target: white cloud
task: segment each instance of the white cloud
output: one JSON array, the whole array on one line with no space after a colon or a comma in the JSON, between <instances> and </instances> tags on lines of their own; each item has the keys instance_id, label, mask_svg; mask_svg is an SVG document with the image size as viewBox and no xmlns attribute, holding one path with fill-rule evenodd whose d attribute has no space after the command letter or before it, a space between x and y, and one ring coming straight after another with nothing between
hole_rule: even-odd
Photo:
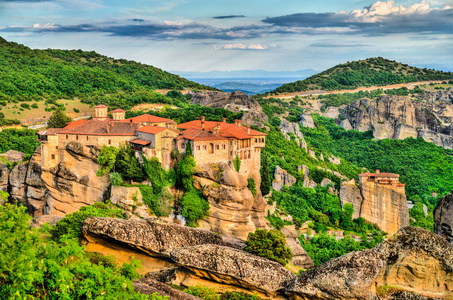
<instances>
[{"instance_id":1,"label":"white cloud","mask_svg":"<svg viewBox=\"0 0 453 300\"><path fill-rule=\"evenodd\" d=\"M267 50L273 48L277 47L276 46L275 44L268 45L258 44L252 44L234 43L230 43L232 44L215 45L213 46L215 50Z\"/></svg>"}]
</instances>

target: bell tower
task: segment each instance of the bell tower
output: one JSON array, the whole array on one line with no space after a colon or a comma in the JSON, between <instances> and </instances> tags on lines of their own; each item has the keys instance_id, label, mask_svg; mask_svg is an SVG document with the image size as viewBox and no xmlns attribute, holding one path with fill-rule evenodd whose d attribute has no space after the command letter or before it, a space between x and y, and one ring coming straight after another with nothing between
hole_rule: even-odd
<instances>
[{"instance_id":1,"label":"bell tower","mask_svg":"<svg viewBox=\"0 0 453 300\"><path fill-rule=\"evenodd\" d=\"M99 105L95 106L95 117L93 117L97 120L103 121L107 119L108 119L107 113L108 111L108 106L104 105Z\"/></svg>"}]
</instances>

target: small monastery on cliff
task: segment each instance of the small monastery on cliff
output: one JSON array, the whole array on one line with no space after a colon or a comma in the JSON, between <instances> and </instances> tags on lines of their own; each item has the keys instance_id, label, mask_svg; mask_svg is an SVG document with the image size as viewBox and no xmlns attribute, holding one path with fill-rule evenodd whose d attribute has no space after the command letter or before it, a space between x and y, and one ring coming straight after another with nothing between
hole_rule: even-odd
<instances>
[{"instance_id":1,"label":"small monastery on cliff","mask_svg":"<svg viewBox=\"0 0 453 300\"><path fill-rule=\"evenodd\" d=\"M260 158L261 150L265 145L266 134L241 125L240 121L236 119L235 124L226 123L225 117L221 122L205 121L205 117L189 122L178 125L175 121L146 114L131 118L125 120L125 111L121 109L111 111L112 119L108 115L108 106L98 104L95 108L95 116L91 119L78 120L71 122L64 128L53 128L38 132L41 141L42 165L47 168L55 167L60 163L60 159L64 157L61 151L65 150L68 143L75 141L87 146L110 146L121 147L129 144L137 153L149 158L153 157L157 158L166 170L170 167L172 151L177 150L181 153L185 153L189 143L197 164L207 163L232 162L237 155L241 161L241 173L246 173L260 169Z\"/></svg>"}]
</instances>

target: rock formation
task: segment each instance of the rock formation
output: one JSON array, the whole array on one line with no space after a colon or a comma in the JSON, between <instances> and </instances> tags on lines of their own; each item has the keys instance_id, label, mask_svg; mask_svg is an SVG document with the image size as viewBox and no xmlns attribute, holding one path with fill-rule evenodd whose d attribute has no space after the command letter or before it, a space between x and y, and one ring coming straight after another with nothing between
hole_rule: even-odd
<instances>
[{"instance_id":1,"label":"rock formation","mask_svg":"<svg viewBox=\"0 0 453 300\"><path fill-rule=\"evenodd\" d=\"M434 211L434 232L445 237L450 243L453 247L453 191L451 193L440 199Z\"/></svg>"},{"instance_id":2,"label":"rock formation","mask_svg":"<svg viewBox=\"0 0 453 300\"><path fill-rule=\"evenodd\" d=\"M147 295L151 295L157 292L158 293L163 296L167 296L173 300L201 300L201 299L186 293L180 291L173 288L166 284L150 278L144 277L134 282L134 287L135 291Z\"/></svg>"},{"instance_id":3,"label":"rock formation","mask_svg":"<svg viewBox=\"0 0 453 300\"><path fill-rule=\"evenodd\" d=\"M296 139L296 140L300 146L302 148L306 151L308 151L308 147L303 135L303 134L300 130L299 125L296 123L289 122L286 120L282 118L281 120L280 129L282 133L286 136L288 140L290 139L289 135L290 133L294 135Z\"/></svg>"},{"instance_id":4,"label":"rock formation","mask_svg":"<svg viewBox=\"0 0 453 300\"><path fill-rule=\"evenodd\" d=\"M214 108L223 108L235 112L245 111L241 120L243 125L254 125L262 127L264 126L261 122L268 122L268 116L263 112L259 103L243 92L237 91L230 93L226 93L215 91L210 91L212 92L198 93L194 94L191 100L192 104L199 104L202 106L206 106Z\"/></svg>"},{"instance_id":5,"label":"rock formation","mask_svg":"<svg viewBox=\"0 0 453 300\"><path fill-rule=\"evenodd\" d=\"M353 218L361 217L369 221L378 225L380 229L392 235L396 233L401 228L409 225L409 214L407 204L407 200L405 195L404 184L399 183L399 175L388 173L380 173L378 169L375 173L367 173L359 175L359 185L358 189L353 181L343 183L340 192L340 199L342 206L346 203L352 204L354 208Z\"/></svg>"},{"instance_id":6,"label":"rock formation","mask_svg":"<svg viewBox=\"0 0 453 300\"><path fill-rule=\"evenodd\" d=\"M79 210L80 206L90 205L96 202L102 201L106 198L110 182L107 175L100 177L95 176L98 168L97 157L100 149L84 146L77 142L72 142L67 145L66 149L61 149L62 159L54 168L44 168L41 163L41 147L38 147L28 164L24 163L20 163L13 168L9 174L9 192L12 199L17 200L26 206L31 214L36 217L42 215L64 215Z\"/></svg>"},{"instance_id":7,"label":"rock formation","mask_svg":"<svg viewBox=\"0 0 453 300\"><path fill-rule=\"evenodd\" d=\"M116 205L129 212L139 217L145 219L151 217L148 213L148 207L144 204L140 190L138 187L112 186L111 191L111 195L110 200L112 204Z\"/></svg>"},{"instance_id":8,"label":"rock formation","mask_svg":"<svg viewBox=\"0 0 453 300\"><path fill-rule=\"evenodd\" d=\"M296 276L277 262L268 259L256 256L241 250L215 245L200 245L191 247L181 248L175 250L171 252L171 257L173 261L196 274L198 277L210 279L224 284L233 285L238 285L247 289L258 291L273 296L280 290L284 288L287 281Z\"/></svg>"},{"instance_id":9,"label":"rock formation","mask_svg":"<svg viewBox=\"0 0 453 300\"><path fill-rule=\"evenodd\" d=\"M197 165L194 184L196 188L203 191L203 195L209 202L210 208L208 217L199 221L200 228L209 230L226 235L240 238L245 240L249 232L253 232L256 228L263 229L268 228L268 221L264 218L266 206L266 202L263 197L260 190L260 175L258 170L253 172L249 175L237 173L231 164L223 163L218 164L207 164ZM255 197L248 188L248 177L252 177L256 185L257 193Z\"/></svg>"},{"instance_id":10,"label":"rock formation","mask_svg":"<svg viewBox=\"0 0 453 300\"><path fill-rule=\"evenodd\" d=\"M367 300L378 299L425 299L438 298L447 299L453 295L453 248L449 247L446 240L426 230L414 227L407 227L400 230L398 234L371 249L350 253L327 262L303 273L290 281L285 291L290 299L361 299ZM400 295L407 298L397 298Z\"/></svg>"},{"instance_id":11,"label":"rock formation","mask_svg":"<svg viewBox=\"0 0 453 300\"><path fill-rule=\"evenodd\" d=\"M300 117L300 123L303 127L314 128L315 128L314 120L313 119L311 115L312 114L308 112L304 112Z\"/></svg>"},{"instance_id":12,"label":"rock formation","mask_svg":"<svg viewBox=\"0 0 453 300\"><path fill-rule=\"evenodd\" d=\"M441 147L453 149L453 91L449 91L427 92L420 96L419 102L411 100L407 97L387 96L382 96L375 101L367 99L357 100L346 107L342 115L346 119L339 124L348 130L352 128L359 131L364 131L373 130L375 139L383 139L387 138L398 139L404 139L410 137L416 138L420 137Z\"/></svg>"},{"instance_id":13,"label":"rock formation","mask_svg":"<svg viewBox=\"0 0 453 300\"><path fill-rule=\"evenodd\" d=\"M284 235L286 239L287 247L290 248L292 255L292 259L290 263L295 266L305 269L312 268L314 265L313 260L309 256L305 250L300 244L299 238L299 233L296 229L294 224L290 226L285 226L280 230Z\"/></svg>"},{"instance_id":14,"label":"rock formation","mask_svg":"<svg viewBox=\"0 0 453 300\"><path fill-rule=\"evenodd\" d=\"M275 190L280 191L282 190L284 186L290 187L297 182L296 178L288 173L287 171L278 166L276 166L274 173L274 179L272 182L272 188Z\"/></svg>"}]
</instances>

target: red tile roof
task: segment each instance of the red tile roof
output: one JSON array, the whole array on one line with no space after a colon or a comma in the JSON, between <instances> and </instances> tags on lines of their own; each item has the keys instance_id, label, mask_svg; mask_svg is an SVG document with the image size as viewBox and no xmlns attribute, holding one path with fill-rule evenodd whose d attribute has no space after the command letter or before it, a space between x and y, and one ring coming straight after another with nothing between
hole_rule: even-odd
<instances>
[{"instance_id":1,"label":"red tile roof","mask_svg":"<svg viewBox=\"0 0 453 300\"><path fill-rule=\"evenodd\" d=\"M112 113L121 112L125 112L125 110L121 109L118 108L118 109L113 110Z\"/></svg>"},{"instance_id":2,"label":"red tile roof","mask_svg":"<svg viewBox=\"0 0 453 300\"><path fill-rule=\"evenodd\" d=\"M145 115L142 115L119 121L122 122L131 122L132 119L132 123L160 123L165 122L176 123L173 120L159 117L147 114L143 114Z\"/></svg>"},{"instance_id":3,"label":"red tile roof","mask_svg":"<svg viewBox=\"0 0 453 300\"><path fill-rule=\"evenodd\" d=\"M218 135L228 138L244 139L248 139L257 136L266 136L266 134L252 129L250 129L250 134L247 133L247 128L243 126L240 126L233 124L222 122L204 121L204 130L212 132L215 127L219 125L220 127ZM202 130L202 120L195 120L193 121L181 124L178 127L182 129L197 129Z\"/></svg>"},{"instance_id":4,"label":"red tile roof","mask_svg":"<svg viewBox=\"0 0 453 300\"><path fill-rule=\"evenodd\" d=\"M47 129L43 131L37 132L38 135L54 135L58 134L62 129L63 131L63 128L51 128Z\"/></svg>"},{"instance_id":5,"label":"red tile roof","mask_svg":"<svg viewBox=\"0 0 453 300\"><path fill-rule=\"evenodd\" d=\"M185 139L196 141L219 141L223 140L223 141L227 140L227 138L212 134L210 132L198 129L188 129L184 131L183 131L179 137L176 140Z\"/></svg>"},{"instance_id":6,"label":"red tile roof","mask_svg":"<svg viewBox=\"0 0 453 300\"><path fill-rule=\"evenodd\" d=\"M152 134L157 134L169 128L154 126L146 125L148 126L144 126L136 130L136 131L141 132Z\"/></svg>"},{"instance_id":7,"label":"red tile roof","mask_svg":"<svg viewBox=\"0 0 453 300\"><path fill-rule=\"evenodd\" d=\"M380 177L395 178L399 178L399 176L398 174L390 173L374 173L366 172L368 173L359 174L360 177Z\"/></svg>"},{"instance_id":8,"label":"red tile roof","mask_svg":"<svg viewBox=\"0 0 453 300\"><path fill-rule=\"evenodd\" d=\"M134 139L136 140L132 140L128 142L144 146L148 145L152 142L140 139Z\"/></svg>"},{"instance_id":9,"label":"red tile roof","mask_svg":"<svg viewBox=\"0 0 453 300\"><path fill-rule=\"evenodd\" d=\"M104 105L100 104L102 105L98 105L94 107L96 108L108 108L108 106Z\"/></svg>"},{"instance_id":10,"label":"red tile roof","mask_svg":"<svg viewBox=\"0 0 453 300\"><path fill-rule=\"evenodd\" d=\"M82 119L74 121L73 121L69 123L68 124L65 128L65 129L77 127L84 123L88 121L88 119Z\"/></svg>"},{"instance_id":11,"label":"red tile roof","mask_svg":"<svg viewBox=\"0 0 453 300\"><path fill-rule=\"evenodd\" d=\"M86 120L79 125L75 124L71 124L64 128L58 133L63 134L75 134L94 135L127 136L134 136L137 128L138 130L138 124L133 124L117 122L113 121L109 119L101 121L94 119Z\"/></svg>"}]
</instances>

